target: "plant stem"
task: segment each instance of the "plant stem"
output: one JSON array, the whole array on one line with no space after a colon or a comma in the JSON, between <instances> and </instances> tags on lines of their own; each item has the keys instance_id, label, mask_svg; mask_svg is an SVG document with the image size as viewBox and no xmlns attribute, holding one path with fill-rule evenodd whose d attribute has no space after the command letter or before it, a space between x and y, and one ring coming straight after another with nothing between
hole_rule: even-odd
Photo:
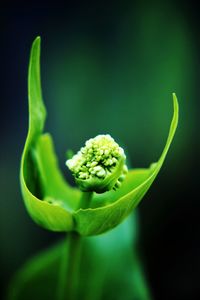
<instances>
[{"instance_id":1,"label":"plant stem","mask_svg":"<svg viewBox=\"0 0 200 300\"><path fill-rule=\"evenodd\" d=\"M61 263L60 276L59 281L58 300L77 300L77 293L80 276L80 269L81 251L82 237L78 233L74 232L69 232L67 235L67 239L64 247L64 251ZM93 192L84 192L80 201L79 207L83 209L89 207L92 198Z\"/></svg>"},{"instance_id":2,"label":"plant stem","mask_svg":"<svg viewBox=\"0 0 200 300\"><path fill-rule=\"evenodd\" d=\"M93 192L83 192L82 195L81 200L80 198L79 208L85 209L88 208L91 202L93 194Z\"/></svg>"},{"instance_id":3,"label":"plant stem","mask_svg":"<svg viewBox=\"0 0 200 300\"><path fill-rule=\"evenodd\" d=\"M78 233L74 232L70 232L72 233L69 233L67 239L68 239L67 258L68 256L67 266L66 279L67 277L66 286L66 300L73 300L77 299L77 293L79 278L80 272L80 268L81 248L81 237Z\"/></svg>"}]
</instances>

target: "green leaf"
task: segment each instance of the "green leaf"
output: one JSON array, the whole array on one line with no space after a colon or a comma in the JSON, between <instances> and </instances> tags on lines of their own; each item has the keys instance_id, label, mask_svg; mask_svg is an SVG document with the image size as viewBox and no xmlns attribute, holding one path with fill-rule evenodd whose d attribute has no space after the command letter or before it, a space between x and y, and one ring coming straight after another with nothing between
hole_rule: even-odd
<instances>
[{"instance_id":1,"label":"green leaf","mask_svg":"<svg viewBox=\"0 0 200 300\"><path fill-rule=\"evenodd\" d=\"M26 263L16 274L12 280L9 286L7 300L21 300L50 299L56 299L56 289L58 285L58 276L61 257L62 251L63 246L64 248L64 242L57 245L46 250L35 256Z\"/></svg>"},{"instance_id":2,"label":"green leaf","mask_svg":"<svg viewBox=\"0 0 200 300\"><path fill-rule=\"evenodd\" d=\"M82 256L80 268L80 274L77 295L77 299L86 300L98 300L102 299L107 300L130 300L148 300L150 299L143 275L139 260L137 254L132 250L136 243L137 233L137 216L130 218L120 226L111 232L101 236L83 239ZM33 300L37 299L48 300L55 300L60 299L60 284L63 280L62 275L67 276L63 270L63 266L68 258L67 255L68 242L62 242L36 256L28 262L25 265L16 275L9 288L9 295L8 300ZM71 278L64 278L64 283ZM64 298L67 299L67 290Z\"/></svg>"},{"instance_id":3,"label":"green leaf","mask_svg":"<svg viewBox=\"0 0 200 300\"><path fill-rule=\"evenodd\" d=\"M87 243L83 250L83 257L86 258L82 260L82 270L88 270L88 274L81 273L81 282L80 294L78 299L82 299L82 295L84 295L83 299L91 300L98 300L102 299L107 300L119 300L123 299L128 300L150 300L150 296L144 277L140 261L138 257L136 249L138 229L137 218L136 212L130 219L130 217L118 227L107 233L99 236L87 238ZM93 298L95 294L97 298Z\"/></svg>"},{"instance_id":4,"label":"green leaf","mask_svg":"<svg viewBox=\"0 0 200 300\"><path fill-rule=\"evenodd\" d=\"M40 39L39 37L34 41L31 52L28 79L29 111L29 127L28 134L21 161L20 178L22 193L27 210L34 221L43 227L53 231L76 231L82 235L96 235L107 231L113 228L123 221L133 210L141 200L154 180L160 169L163 163L173 138L178 122L178 103L175 94L173 94L174 108L174 114L170 129L168 138L162 154L158 162L152 165L147 169L130 170L125 181L122 184L121 188L116 191L112 191L101 194L94 194L92 201L91 207L87 209L78 209L81 196L82 193L77 189L70 187L64 179L59 169L51 137L49 134L43 134L43 131L46 113L42 98L40 79Z\"/></svg>"},{"instance_id":5,"label":"green leaf","mask_svg":"<svg viewBox=\"0 0 200 300\"><path fill-rule=\"evenodd\" d=\"M27 210L35 222L44 227L50 230L57 231L66 231L74 229L74 223L71 211L76 207L80 197L80 192L76 189L71 188L64 180L62 175L59 170L56 157L54 153L53 144L49 134L42 135L46 113L42 98L40 79L40 39L39 37L35 39L32 48L30 58L28 81L29 111L29 127L28 134L22 156L20 171L20 180L23 197Z\"/></svg>"},{"instance_id":6,"label":"green leaf","mask_svg":"<svg viewBox=\"0 0 200 300\"><path fill-rule=\"evenodd\" d=\"M129 171L127 178L123 183L121 188L117 192L112 191L103 194L103 196L95 195L95 203L102 201L109 204L104 206L93 208L84 209L80 209L74 213L74 217L76 221L76 230L82 235L90 235L99 234L104 232L113 228L123 221L133 210L139 203L146 193L156 177L161 168L166 156L174 136L177 127L178 121L178 104L177 99L175 94L173 94L173 98L174 112L166 144L160 158L157 163L152 164L149 169L138 171L137 172L133 170ZM135 185L134 180L138 180L136 174L140 176L139 185Z\"/></svg>"}]
</instances>

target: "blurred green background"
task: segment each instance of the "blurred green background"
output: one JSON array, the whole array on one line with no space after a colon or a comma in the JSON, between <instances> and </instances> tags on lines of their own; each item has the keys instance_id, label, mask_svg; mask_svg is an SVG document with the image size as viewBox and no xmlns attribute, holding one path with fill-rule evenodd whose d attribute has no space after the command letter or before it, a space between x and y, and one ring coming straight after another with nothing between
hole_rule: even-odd
<instances>
[{"instance_id":1,"label":"blurred green background","mask_svg":"<svg viewBox=\"0 0 200 300\"><path fill-rule=\"evenodd\" d=\"M1 186L0 217L0 278L3 291L12 275L28 257L59 239L63 235L45 231L34 224L25 211L19 187L19 163L26 136L28 122L27 99L27 72L30 48L34 38L39 34L42 39L41 65L43 94L48 113L46 129L52 133L62 169L68 180L73 183L70 175L64 166L66 149L78 150L85 140L101 133L109 133L125 148L132 167L146 167L159 158L166 139L172 114L172 92L176 92L180 106L180 122L175 138L160 174L139 207L140 227L140 252L154 299L200 299L199 273L200 275L199 203L194 195L194 191L198 176L197 165L199 141L197 132L199 113L199 53L198 27L199 23L197 9L193 3L174 1L124 1L68 2L49 4L36 2L20 3L9 2L2 5L0 13L1 35L1 113L0 182Z\"/></svg>"}]
</instances>

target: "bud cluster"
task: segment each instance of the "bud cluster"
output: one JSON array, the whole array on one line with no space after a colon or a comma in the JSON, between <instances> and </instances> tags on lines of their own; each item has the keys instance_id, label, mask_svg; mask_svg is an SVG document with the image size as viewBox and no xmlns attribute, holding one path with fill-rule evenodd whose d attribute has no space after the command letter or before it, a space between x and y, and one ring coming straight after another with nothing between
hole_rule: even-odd
<instances>
[{"instance_id":1,"label":"bud cluster","mask_svg":"<svg viewBox=\"0 0 200 300\"><path fill-rule=\"evenodd\" d=\"M123 150L114 140L109 134L104 135L99 135L94 138L90 139L86 141L85 146L80 149L81 150L65 163L72 172L75 177L76 181L81 180L77 183L83 182L87 183L93 187L89 186L85 189L86 185L84 184L83 190L89 190L94 189L94 191L100 192L99 187L95 189L95 185L100 185L105 180L110 178L110 183L109 181L106 185L107 186L106 190L111 189L111 185L114 189L120 186L127 172L127 168L125 164L126 157ZM116 174L116 178L113 181L113 174ZM105 184L103 189L105 191Z\"/></svg>"}]
</instances>

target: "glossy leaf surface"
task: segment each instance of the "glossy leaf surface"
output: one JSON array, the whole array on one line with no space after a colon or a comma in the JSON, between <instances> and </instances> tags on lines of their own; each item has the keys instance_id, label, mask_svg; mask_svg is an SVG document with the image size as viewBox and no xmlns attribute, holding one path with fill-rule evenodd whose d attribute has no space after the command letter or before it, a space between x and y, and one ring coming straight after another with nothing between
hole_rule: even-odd
<instances>
[{"instance_id":1,"label":"glossy leaf surface","mask_svg":"<svg viewBox=\"0 0 200 300\"><path fill-rule=\"evenodd\" d=\"M174 113L170 128L169 133L166 144L160 158L157 163L152 164L149 169L143 170L130 170L125 180L122 184L121 188L115 192L111 191L106 193L102 195L95 195L95 202L102 201L109 204L101 207L85 209L81 209L74 213L76 221L76 229L80 234L84 235L88 235L99 234L108 230L116 226L126 218L140 202L147 191L156 177L162 166L176 130L178 122L178 105L177 100L175 94L173 96L174 109Z\"/></svg>"},{"instance_id":2,"label":"glossy leaf surface","mask_svg":"<svg viewBox=\"0 0 200 300\"><path fill-rule=\"evenodd\" d=\"M29 71L28 89L29 93L29 130L22 158L21 165L20 178L22 191L25 204L29 213L35 222L47 229L55 231L76 231L82 235L94 235L103 233L113 228L123 221L133 210L140 202L156 177L162 166L176 130L178 119L178 103L175 94L173 94L174 113L169 132L168 138L165 146L160 158L157 163L152 164L148 169L141 169L129 170L128 174L121 187L116 191L112 191L106 192L100 195L94 193L90 208L84 209L78 209L81 196L82 193L77 189L70 187L63 177L59 169L51 137L49 134L43 134L44 123L46 114L42 98L40 82L40 38L37 38L34 42L32 47L30 60Z\"/></svg>"},{"instance_id":3,"label":"glossy leaf surface","mask_svg":"<svg viewBox=\"0 0 200 300\"><path fill-rule=\"evenodd\" d=\"M39 64L40 58L40 38L37 38L34 42L32 47L30 61L28 83L29 109L29 130L25 146L22 157L20 175L21 187L25 204L28 211L36 223L50 230L57 231L65 231L72 230L74 226L72 216L70 212L73 210L76 203L80 197L79 191L72 188L65 182L59 170L54 152L52 141L49 135L42 135L46 114L42 98L40 82L40 68Z\"/></svg>"}]
</instances>

